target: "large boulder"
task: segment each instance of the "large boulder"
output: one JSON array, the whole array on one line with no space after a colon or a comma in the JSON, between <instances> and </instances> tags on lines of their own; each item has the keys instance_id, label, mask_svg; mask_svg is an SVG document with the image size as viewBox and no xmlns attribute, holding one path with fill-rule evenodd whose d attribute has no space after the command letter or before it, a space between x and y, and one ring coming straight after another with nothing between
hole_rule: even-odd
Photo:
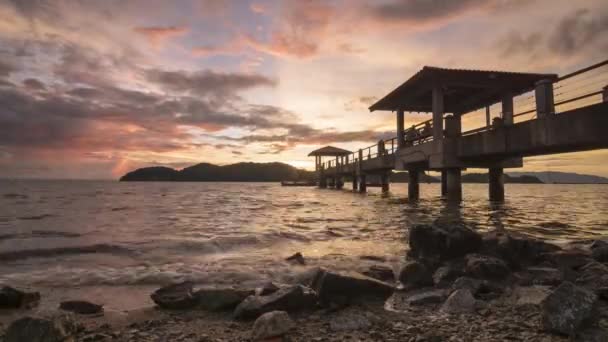
<instances>
[{"instance_id":1,"label":"large boulder","mask_svg":"<svg viewBox=\"0 0 608 342\"><path fill-rule=\"evenodd\" d=\"M468 290L475 298L483 300L487 300L494 299L501 296L504 292L504 288L500 285L494 282L478 279L467 277L460 277L454 281L451 287L451 291L456 291L462 289Z\"/></svg>"},{"instance_id":2,"label":"large boulder","mask_svg":"<svg viewBox=\"0 0 608 342\"><path fill-rule=\"evenodd\" d=\"M593 248L591 254L592 258L599 262L608 262L608 246L603 246L601 247Z\"/></svg>"},{"instance_id":3,"label":"large boulder","mask_svg":"<svg viewBox=\"0 0 608 342\"><path fill-rule=\"evenodd\" d=\"M432 271L424 264L418 261L410 261L404 265L401 269L399 273L399 281L407 288L416 288L428 286L433 285L433 277Z\"/></svg>"},{"instance_id":4,"label":"large boulder","mask_svg":"<svg viewBox=\"0 0 608 342\"><path fill-rule=\"evenodd\" d=\"M367 270L361 273L367 276L381 281L389 282L393 282L395 279L394 271L391 267L383 265L371 265Z\"/></svg>"},{"instance_id":5,"label":"large boulder","mask_svg":"<svg viewBox=\"0 0 608 342\"><path fill-rule=\"evenodd\" d=\"M452 314L458 314L471 313L475 311L477 301L469 290L465 289L460 289L453 292L447 299L444 303L441 309L444 312Z\"/></svg>"},{"instance_id":6,"label":"large boulder","mask_svg":"<svg viewBox=\"0 0 608 342\"><path fill-rule=\"evenodd\" d=\"M77 300L71 300L69 301L64 301L60 303L60 309L66 311L72 312L80 314L96 314L103 313L103 305L95 304L87 301Z\"/></svg>"},{"instance_id":7,"label":"large boulder","mask_svg":"<svg viewBox=\"0 0 608 342\"><path fill-rule=\"evenodd\" d=\"M279 290L267 296L260 296L252 295L248 297L235 308L234 314L235 318L255 318L265 313L273 311L286 311L288 312L313 309L317 302L317 294L310 288L300 285L294 285L279 289Z\"/></svg>"},{"instance_id":8,"label":"large boulder","mask_svg":"<svg viewBox=\"0 0 608 342\"><path fill-rule=\"evenodd\" d=\"M464 275L463 266L459 264L454 263L450 263L450 264L439 267L433 274L433 282L435 286L440 287L445 287L449 286L454 281L463 275Z\"/></svg>"},{"instance_id":9,"label":"large boulder","mask_svg":"<svg viewBox=\"0 0 608 342\"><path fill-rule=\"evenodd\" d=\"M6 332L3 341L8 342L60 342L73 341L73 335L76 330L74 324L65 318L45 319L29 317L24 317L11 323Z\"/></svg>"},{"instance_id":10,"label":"large boulder","mask_svg":"<svg viewBox=\"0 0 608 342\"><path fill-rule=\"evenodd\" d=\"M524 271L519 273L520 278L518 283L525 286L536 285L558 285L562 282L563 278L563 272L557 268L549 267L527 267Z\"/></svg>"},{"instance_id":11,"label":"large boulder","mask_svg":"<svg viewBox=\"0 0 608 342\"><path fill-rule=\"evenodd\" d=\"M578 270L579 272L576 281L577 284L593 290L595 290L604 287L608 287L608 267L604 264L595 261L591 261L591 262L585 265Z\"/></svg>"},{"instance_id":12,"label":"large boulder","mask_svg":"<svg viewBox=\"0 0 608 342\"><path fill-rule=\"evenodd\" d=\"M317 293L323 302L331 302L337 299L340 301L358 299L364 297L378 297L385 299L391 295L394 289L392 285L356 272L336 272L325 270L319 273L313 283L313 288Z\"/></svg>"},{"instance_id":13,"label":"large boulder","mask_svg":"<svg viewBox=\"0 0 608 342\"><path fill-rule=\"evenodd\" d=\"M166 309L180 310L193 308L199 303L193 294L193 283L189 282L183 282L181 283L173 284L160 288L151 294L151 299L160 307Z\"/></svg>"},{"instance_id":14,"label":"large boulder","mask_svg":"<svg viewBox=\"0 0 608 342\"><path fill-rule=\"evenodd\" d=\"M254 294L256 290L239 289L228 287L221 288L215 287L203 288L199 289L193 293L193 297L195 298L198 308L211 311L232 310L240 303L248 297ZM264 287L260 289L260 295L266 295L277 291Z\"/></svg>"},{"instance_id":15,"label":"large boulder","mask_svg":"<svg viewBox=\"0 0 608 342\"><path fill-rule=\"evenodd\" d=\"M5 309L12 309L26 307L30 307L35 305L39 303L40 298L40 294L37 292L27 292L23 291L7 286L3 286L0 290L0 308Z\"/></svg>"},{"instance_id":16,"label":"large boulder","mask_svg":"<svg viewBox=\"0 0 608 342\"><path fill-rule=\"evenodd\" d=\"M481 252L484 254L494 256L504 260L513 268L518 268L523 265L528 264L535 264L539 262L544 254L558 251L562 248L538 239L518 234L514 232L508 232L502 229L496 229L483 235L483 246Z\"/></svg>"},{"instance_id":17,"label":"large boulder","mask_svg":"<svg viewBox=\"0 0 608 342\"><path fill-rule=\"evenodd\" d=\"M477 254L471 254L466 256L466 273L474 277L484 279L491 279L498 280L506 278L510 274L510 270L507 264L503 260L489 256Z\"/></svg>"},{"instance_id":18,"label":"large boulder","mask_svg":"<svg viewBox=\"0 0 608 342\"><path fill-rule=\"evenodd\" d=\"M480 234L462 224L455 223L453 224L415 225L409 230L409 244L410 248L409 255L415 258L434 260L443 260L461 257L469 253L477 252L480 248L482 244L482 238Z\"/></svg>"},{"instance_id":19,"label":"large boulder","mask_svg":"<svg viewBox=\"0 0 608 342\"><path fill-rule=\"evenodd\" d=\"M597 296L592 292L566 281L557 288L542 302L541 323L544 330L565 335L572 335L582 325L584 321L591 317L593 308L597 300Z\"/></svg>"},{"instance_id":20,"label":"large boulder","mask_svg":"<svg viewBox=\"0 0 608 342\"><path fill-rule=\"evenodd\" d=\"M259 341L279 337L289 332L295 325L286 311L272 311L264 314L257 318L253 326L251 337L253 341Z\"/></svg>"}]
</instances>

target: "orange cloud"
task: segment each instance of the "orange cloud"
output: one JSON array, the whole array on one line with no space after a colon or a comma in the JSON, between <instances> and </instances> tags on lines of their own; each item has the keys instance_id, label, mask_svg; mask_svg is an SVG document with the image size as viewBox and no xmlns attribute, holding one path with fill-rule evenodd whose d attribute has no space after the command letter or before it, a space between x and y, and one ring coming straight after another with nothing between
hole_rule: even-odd
<instances>
[{"instance_id":1,"label":"orange cloud","mask_svg":"<svg viewBox=\"0 0 608 342\"><path fill-rule=\"evenodd\" d=\"M260 14L264 14L266 11L267 10L265 6L259 3L253 3L250 5L250 9L253 13Z\"/></svg>"},{"instance_id":2,"label":"orange cloud","mask_svg":"<svg viewBox=\"0 0 608 342\"><path fill-rule=\"evenodd\" d=\"M184 27L172 26L166 27L137 27L133 28L134 31L144 36L149 42L149 43L155 47L159 47L169 39L177 37L182 35L188 32L188 28Z\"/></svg>"}]
</instances>

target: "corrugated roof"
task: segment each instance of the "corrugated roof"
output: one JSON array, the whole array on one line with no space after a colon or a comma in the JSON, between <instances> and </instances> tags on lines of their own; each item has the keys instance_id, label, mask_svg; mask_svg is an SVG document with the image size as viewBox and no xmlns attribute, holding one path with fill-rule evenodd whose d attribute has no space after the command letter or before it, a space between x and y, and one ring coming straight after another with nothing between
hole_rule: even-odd
<instances>
[{"instance_id":1,"label":"corrugated roof","mask_svg":"<svg viewBox=\"0 0 608 342\"><path fill-rule=\"evenodd\" d=\"M331 146L326 146L324 147L313 151L307 156L339 156L348 155L352 153L352 152L347 150Z\"/></svg>"},{"instance_id":2,"label":"corrugated roof","mask_svg":"<svg viewBox=\"0 0 608 342\"><path fill-rule=\"evenodd\" d=\"M381 110L389 110L393 111L401 109L405 111L432 112L432 91L434 87L438 86L444 89L444 108L446 113L466 113L499 102L505 94L511 93L515 96L534 89L536 82L545 79L557 80L557 74L540 74L485 70L454 69L426 66L405 82L370 107L370 111Z\"/></svg>"}]
</instances>

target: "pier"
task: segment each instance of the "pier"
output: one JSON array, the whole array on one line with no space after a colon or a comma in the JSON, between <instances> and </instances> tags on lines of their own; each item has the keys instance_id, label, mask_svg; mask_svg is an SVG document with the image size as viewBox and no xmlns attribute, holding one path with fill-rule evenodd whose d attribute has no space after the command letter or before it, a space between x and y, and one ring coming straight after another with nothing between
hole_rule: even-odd
<instances>
[{"instance_id":1,"label":"pier","mask_svg":"<svg viewBox=\"0 0 608 342\"><path fill-rule=\"evenodd\" d=\"M421 172L436 171L441 173L441 194L450 201L462 201L461 172L469 168L487 168L489 172L489 200L504 201L504 169L523 167L523 157L608 148L608 60L565 75L455 69L425 67L370 107L370 111L393 111L396 116L396 136L353 152L329 146L310 153L316 158L315 166L319 187L341 189L346 179L352 180L354 191L365 192L369 184L368 179L372 175L379 180L383 192L389 191L392 170L408 171L408 198L416 201L419 197L419 176ZM466 131L462 131L462 117L485 111L485 125ZM432 119L405 128L405 113L432 113ZM498 114L492 115L492 109L499 110Z\"/></svg>"}]
</instances>

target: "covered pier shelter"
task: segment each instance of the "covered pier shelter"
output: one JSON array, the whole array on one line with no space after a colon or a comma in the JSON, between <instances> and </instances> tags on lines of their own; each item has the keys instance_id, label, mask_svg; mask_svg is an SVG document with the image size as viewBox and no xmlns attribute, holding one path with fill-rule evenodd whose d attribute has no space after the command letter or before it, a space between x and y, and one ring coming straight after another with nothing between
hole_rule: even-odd
<instances>
[{"instance_id":1,"label":"covered pier shelter","mask_svg":"<svg viewBox=\"0 0 608 342\"><path fill-rule=\"evenodd\" d=\"M347 150L331 146L326 146L310 152L308 156L315 156L315 170L318 176L318 183L319 187L326 188L327 186L327 175L325 175L325 168L323 158L326 158L328 167L331 167L332 164L338 169L340 162L348 164L348 159L345 163L343 158L347 158L352 152ZM330 180L333 186L339 189L342 188L344 183L341 176L336 172Z\"/></svg>"}]
</instances>

